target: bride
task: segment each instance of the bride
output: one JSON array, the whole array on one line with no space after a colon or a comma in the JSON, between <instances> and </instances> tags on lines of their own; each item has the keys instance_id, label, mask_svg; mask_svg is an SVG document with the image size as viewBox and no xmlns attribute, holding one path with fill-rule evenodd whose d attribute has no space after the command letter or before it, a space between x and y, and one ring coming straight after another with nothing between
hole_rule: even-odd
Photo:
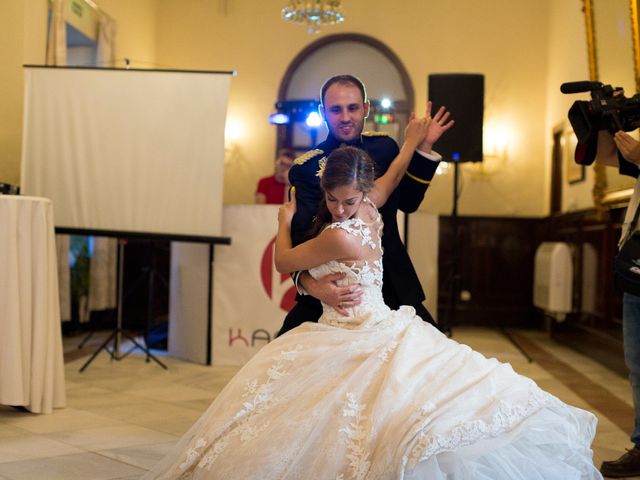
<instances>
[{"instance_id":1,"label":"bride","mask_svg":"<svg viewBox=\"0 0 640 480\"><path fill-rule=\"evenodd\" d=\"M413 308L405 306L393 312L384 304L381 291L382 277L381 219L378 210L402 178L414 150L426 134L430 119L411 120L405 132L405 144L385 175L374 181L374 165L364 151L347 146L333 151L318 173L325 197L316 220L314 238L292 249L289 226L295 210L295 196L280 209L275 259L279 272L307 270L315 277L344 271L344 284L359 284L363 291L362 302L345 317L327 305L318 323L306 322L265 346L241 369L167 457L143 478L150 479L316 479L320 480L377 479L569 480L602 478L593 465L590 445L595 433L596 419L591 413L565 404L539 388L532 380L515 373L510 366L488 358L448 338L416 316Z\"/></svg>"}]
</instances>

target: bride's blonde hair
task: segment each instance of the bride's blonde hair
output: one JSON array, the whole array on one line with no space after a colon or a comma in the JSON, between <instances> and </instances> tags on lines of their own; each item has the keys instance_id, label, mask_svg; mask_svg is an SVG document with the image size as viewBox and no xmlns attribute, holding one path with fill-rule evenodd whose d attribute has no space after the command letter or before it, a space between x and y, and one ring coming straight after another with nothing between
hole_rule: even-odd
<instances>
[{"instance_id":1,"label":"bride's blonde hair","mask_svg":"<svg viewBox=\"0 0 640 480\"><path fill-rule=\"evenodd\" d=\"M342 186L355 185L356 189L366 194L373 189L375 177L375 165L373 161L365 151L356 147L346 146L335 150L328 156L320 177L320 185L323 192L318 211L313 220L312 225L308 233L308 237L313 237L320 233L323 227L331 222L332 218L326 204L326 192Z\"/></svg>"}]
</instances>

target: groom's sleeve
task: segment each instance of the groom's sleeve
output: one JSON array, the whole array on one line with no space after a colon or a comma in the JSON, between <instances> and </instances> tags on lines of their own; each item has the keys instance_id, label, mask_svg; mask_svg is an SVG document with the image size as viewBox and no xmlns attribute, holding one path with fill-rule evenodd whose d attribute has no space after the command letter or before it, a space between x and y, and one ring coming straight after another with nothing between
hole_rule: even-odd
<instances>
[{"instance_id":1,"label":"groom's sleeve","mask_svg":"<svg viewBox=\"0 0 640 480\"><path fill-rule=\"evenodd\" d=\"M406 213L413 213L418 209L431 182L442 158L438 153L434 151L427 153L417 150L414 154L407 170L397 189L399 197L399 209Z\"/></svg>"}]
</instances>

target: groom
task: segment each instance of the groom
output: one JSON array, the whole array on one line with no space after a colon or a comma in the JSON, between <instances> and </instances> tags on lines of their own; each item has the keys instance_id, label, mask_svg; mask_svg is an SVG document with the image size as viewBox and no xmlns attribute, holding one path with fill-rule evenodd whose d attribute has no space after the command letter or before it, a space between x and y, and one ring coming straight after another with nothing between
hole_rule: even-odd
<instances>
[{"instance_id":1,"label":"groom","mask_svg":"<svg viewBox=\"0 0 640 480\"><path fill-rule=\"evenodd\" d=\"M319 108L329 131L327 139L312 150L297 158L289 173L290 184L296 189L296 201L297 209L292 221L291 231L293 246L306 241L306 234L318 209L322 195L317 174L320 160L326 157L335 149L344 145L354 146L365 150L377 165L377 176L383 175L399 151L397 143L383 132L362 132L370 107L363 83L356 77L349 75L338 75L327 80L321 89L321 104ZM396 217L398 209L410 214L418 209L441 158L431 147L441 135L453 125L453 120L446 122L449 115L442 106L431 122L426 138L416 151L403 180L380 210L384 223L382 242L383 250L383 296L386 304L394 310L403 305L412 305L422 319L436 325L433 319L422 303L425 296L412 263L399 235ZM359 304L360 290L353 286L339 287L336 282L345 274L333 274L314 280L307 271L294 273L294 281L298 289L297 303L286 317L278 336L306 321L317 321L322 313L321 301L331 306L344 315L348 315L348 309ZM431 114L431 104L427 108L427 116Z\"/></svg>"}]
</instances>

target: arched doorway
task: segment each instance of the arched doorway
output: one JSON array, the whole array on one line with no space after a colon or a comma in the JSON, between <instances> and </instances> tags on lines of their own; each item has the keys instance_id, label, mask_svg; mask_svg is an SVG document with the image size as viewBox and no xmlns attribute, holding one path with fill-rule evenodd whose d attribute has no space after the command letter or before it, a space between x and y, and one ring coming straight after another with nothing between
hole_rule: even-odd
<instances>
[{"instance_id":1,"label":"arched doorway","mask_svg":"<svg viewBox=\"0 0 640 480\"><path fill-rule=\"evenodd\" d=\"M278 126L276 150L283 147L291 148L299 153L306 151L326 137L326 126L310 127L304 122L309 112L317 109L320 88L326 79L334 75L348 73L356 76L364 82L372 108L364 130L385 131L399 141L414 104L414 91L405 67L395 53L379 40L369 36L351 33L330 35L310 44L295 57L284 74L278 94L277 106L280 111L287 110L293 112L289 119L289 123ZM380 102L386 97L392 101L391 107L385 109Z\"/></svg>"}]
</instances>

